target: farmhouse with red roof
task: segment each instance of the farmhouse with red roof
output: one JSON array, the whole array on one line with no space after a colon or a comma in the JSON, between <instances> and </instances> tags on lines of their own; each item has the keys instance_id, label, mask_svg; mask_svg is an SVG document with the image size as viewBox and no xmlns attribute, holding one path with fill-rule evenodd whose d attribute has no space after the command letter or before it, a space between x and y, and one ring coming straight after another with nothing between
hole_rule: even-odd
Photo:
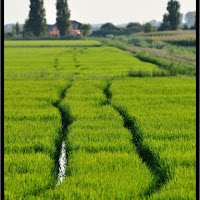
<instances>
[{"instance_id":1,"label":"farmhouse with red roof","mask_svg":"<svg viewBox=\"0 0 200 200\"><path fill-rule=\"evenodd\" d=\"M59 35L59 30L57 28L53 28L53 30L49 31L49 34L52 35Z\"/></svg>"},{"instance_id":2,"label":"farmhouse with red roof","mask_svg":"<svg viewBox=\"0 0 200 200\"><path fill-rule=\"evenodd\" d=\"M79 35L81 34L81 30L80 29L81 23L80 23L76 21L73 20L72 19L70 28L69 33L71 35ZM59 30L57 28L56 24L52 25L48 25L47 27L47 30L50 35L59 35Z\"/></svg>"}]
</instances>

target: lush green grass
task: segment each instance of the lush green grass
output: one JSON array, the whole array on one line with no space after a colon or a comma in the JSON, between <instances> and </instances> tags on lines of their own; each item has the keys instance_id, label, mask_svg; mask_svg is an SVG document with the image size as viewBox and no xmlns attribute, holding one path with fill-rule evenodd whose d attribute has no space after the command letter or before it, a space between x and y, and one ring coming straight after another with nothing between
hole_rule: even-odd
<instances>
[{"instance_id":1,"label":"lush green grass","mask_svg":"<svg viewBox=\"0 0 200 200\"><path fill-rule=\"evenodd\" d=\"M159 66L160 66L160 68L166 69L168 73L163 73L166 74L170 74L171 76L182 75L196 75L196 69L192 66L185 64L180 63L176 63L172 62L167 59L160 58L156 56L149 55L148 53L138 53L137 56L140 60L142 60L146 62L150 62Z\"/></svg>"},{"instance_id":2,"label":"lush green grass","mask_svg":"<svg viewBox=\"0 0 200 200\"><path fill-rule=\"evenodd\" d=\"M72 87L69 89L65 98L61 104L64 111L65 107L70 107L70 115L74 122L70 125L67 137L67 151L69 152L69 156L66 177L60 186L54 190L48 191L41 196L41 198L48 199L54 199L55 197L59 199L130 199L142 197L148 189L150 184L153 182L153 177L145 164L143 164L137 153L132 141L131 133L123 127L123 120L117 111L110 106L105 104L107 99L103 91L106 86L106 82L97 80L79 80L73 82Z\"/></svg>"},{"instance_id":3,"label":"lush green grass","mask_svg":"<svg viewBox=\"0 0 200 200\"><path fill-rule=\"evenodd\" d=\"M31 40L29 41L4 41L4 46L7 47L13 47L11 48L18 47L78 47L85 46L83 47L101 46L101 43L97 41L91 40L80 40L76 41L70 40L47 40L35 41Z\"/></svg>"},{"instance_id":4,"label":"lush green grass","mask_svg":"<svg viewBox=\"0 0 200 200\"><path fill-rule=\"evenodd\" d=\"M4 140L5 164L4 168L5 174L5 199L167 199L195 199L195 78L165 77L152 77L144 78L144 76L163 76L168 75L168 71L159 68L155 65L140 61L129 53L113 47L100 46L96 47L92 41L57 41L43 44L43 41L28 41L25 48L20 47L20 43L9 42L10 47L5 47L5 135ZM56 186L58 179L58 159L62 141L66 143L67 158L66 177L60 185ZM41 47L40 45L48 45L52 47ZM140 76L140 78L130 77L126 76Z\"/></svg>"},{"instance_id":5,"label":"lush green grass","mask_svg":"<svg viewBox=\"0 0 200 200\"><path fill-rule=\"evenodd\" d=\"M138 59L132 56L132 54L113 47L80 47L50 48L36 48L5 48L5 79L13 79L40 78L55 78L76 76L79 77L100 77L104 76L108 77L121 76L127 76L130 69L136 71L143 71L148 72L152 75L152 71L156 71L161 72L167 70L161 70L158 66L148 63L142 62Z\"/></svg>"},{"instance_id":6,"label":"lush green grass","mask_svg":"<svg viewBox=\"0 0 200 200\"><path fill-rule=\"evenodd\" d=\"M163 32L145 33L141 33L133 34L128 36L122 35L124 36L116 36L112 38L94 38L102 43L102 44L116 47L133 53L137 57L141 60L152 63L158 65L161 69L165 69L172 75L183 74L192 75L196 75L196 50L195 46L196 40L196 31L165 31Z\"/></svg>"},{"instance_id":7,"label":"lush green grass","mask_svg":"<svg viewBox=\"0 0 200 200\"><path fill-rule=\"evenodd\" d=\"M58 101L61 91L70 81L58 80L46 81L36 80L5 80L5 108L4 125L5 131L4 140L5 166L4 164L5 178L5 199L23 199L30 195L36 195L55 185L57 178L57 171L55 164L58 151L57 147L60 142L60 132L62 129L61 119L59 111L52 104Z\"/></svg>"},{"instance_id":8,"label":"lush green grass","mask_svg":"<svg viewBox=\"0 0 200 200\"><path fill-rule=\"evenodd\" d=\"M196 120L195 87L195 79L189 78L145 78L141 79L137 78L133 79L129 78L130 79L114 80L111 85L112 99L112 105L121 108L126 111L128 116L135 118L141 134L143 137L143 143L148 146L158 155L163 162L160 166L165 167L167 164L170 168L169 181L164 185L162 189L150 197L150 199L195 199L195 179L196 157L195 153L196 137L195 124Z\"/></svg>"}]
</instances>

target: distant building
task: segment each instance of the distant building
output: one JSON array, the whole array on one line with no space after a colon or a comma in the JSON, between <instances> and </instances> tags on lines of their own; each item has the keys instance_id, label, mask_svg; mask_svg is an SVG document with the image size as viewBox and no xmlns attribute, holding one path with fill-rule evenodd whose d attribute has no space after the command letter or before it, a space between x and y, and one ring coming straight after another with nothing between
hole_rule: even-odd
<instances>
[{"instance_id":1,"label":"distant building","mask_svg":"<svg viewBox=\"0 0 200 200\"><path fill-rule=\"evenodd\" d=\"M48 31L50 35L59 35L59 30L57 28L53 28L53 30L49 31Z\"/></svg>"},{"instance_id":2,"label":"distant building","mask_svg":"<svg viewBox=\"0 0 200 200\"><path fill-rule=\"evenodd\" d=\"M78 22L73 20L71 22L70 30L80 30L81 23Z\"/></svg>"},{"instance_id":3,"label":"distant building","mask_svg":"<svg viewBox=\"0 0 200 200\"><path fill-rule=\"evenodd\" d=\"M81 34L81 30L80 29L81 23L78 22L73 20L72 22L71 20L71 24L69 32L70 35L79 35ZM52 25L48 25L47 28L47 32L51 35L59 35L59 30L57 28L56 24Z\"/></svg>"}]
</instances>

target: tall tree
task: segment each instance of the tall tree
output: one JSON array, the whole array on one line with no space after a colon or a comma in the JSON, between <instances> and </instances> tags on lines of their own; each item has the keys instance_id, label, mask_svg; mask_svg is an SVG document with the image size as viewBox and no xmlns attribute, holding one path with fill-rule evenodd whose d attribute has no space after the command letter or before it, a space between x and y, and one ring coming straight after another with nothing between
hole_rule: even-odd
<instances>
[{"instance_id":1,"label":"tall tree","mask_svg":"<svg viewBox=\"0 0 200 200\"><path fill-rule=\"evenodd\" d=\"M181 18L180 7L180 3L178 1L174 0L171 0L168 2L167 9L169 13L168 14L164 14L163 17L163 21L160 27L159 26L159 30L163 31L164 30L177 30L179 26Z\"/></svg>"},{"instance_id":2,"label":"tall tree","mask_svg":"<svg viewBox=\"0 0 200 200\"><path fill-rule=\"evenodd\" d=\"M180 23L180 19L181 15L180 10L180 3L178 1L174 0L170 0L168 3L167 9L169 13L168 17L170 25L172 30L177 30Z\"/></svg>"},{"instance_id":3,"label":"tall tree","mask_svg":"<svg viewBox=\"0 0 200 200\"><path fill-rule=\"evenodd\" d=\"M60 36L64 36L69 32L69 28L71 23L70 22L70 10L68 8L67 0L57 0L56 6L57 12L57 16L56 20L57 24L57 27L60 33Z\"/></svg>"},{"instance_id":4,"label":"tall tree","mask_svg":"<svg viewBox=\"0 0 200 200\"><path fill-rule=\"evenodd\" d=\"M15 36L16 34L16 26L14 25L12 29L12 35Z\"/></svg>"},{"instance_id":5,"label":"tall tree","mask_svg":"<svg viewBox=\"0 0 200 200\"><path fill-rule=\"evenodd\" d=\"M20 31L19 23L17 22L15 26L16 34L19 35Z\"/></svg>"},{"instance_id":6,"label":"tall tree","mask_svg":"<svg viewBox=\"0 0 200 200\"><path fill-rule=\"evenodd\" d=\"M20 29L18 21L13 27L12 32L13 35L17 35L18 36L20 32Z\"/></svg>"},{"instance_id":7,"label":"tall tree","mask_svg":"<svg viewBox=\"0 0 200 200\"><path fill-rule=\"evenodd\" d=\"M39 36L44 35L46 32L47 27L45 15L45 12L43 0L30 0L30 8L29 17L25 24L27 25L24 27L24 31L33 33L33 35L38 37Z\"/></svg>"}]
</instances>

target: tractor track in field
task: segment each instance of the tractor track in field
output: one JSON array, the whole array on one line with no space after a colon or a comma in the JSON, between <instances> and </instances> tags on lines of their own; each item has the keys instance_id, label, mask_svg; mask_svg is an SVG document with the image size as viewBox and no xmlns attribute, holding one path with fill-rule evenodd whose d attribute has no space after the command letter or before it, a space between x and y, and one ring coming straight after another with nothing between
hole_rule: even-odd
<instances>
[{"instance_id":1,"label":"tractor track in field","mask_svg":"<svg viewBox=\"0 0 200 200\"><path fill-rule=\"evenodd\" d=\"M138 125L135 117L129 115L127 111L124 108L115 106L111 104L112 94L110 90L111 82L109 81L108 80L106 88L104 88L103 92L107 98L106 103L105 101L103 105L109 105L115 109L120 115L123 119L124 125L124 127L130 131L132 135L132 141L136 149L139 156L142 160L143 163L145 163L151 172L153 174L154 178L153 182L150 184L148 189L142 194L146 196L147 197L149 197L153 194L159 191L166 182L170 179L171 179L170 170L169 166L165 164L164 163L156 153L146 144L144 144L144 140L141 132Z\"/></svg>"},{"instance_id":2,"label":"tractor track in field","mask_svg":"<svg viewBox=\"0 0 200 200\"><path fill-rule=\"evenodd\" d=\"M66 151L66 144L65 144L68 131L68 127L72 122L73 121L71 116L70 115L70 111L69 107L63 107L61 104L62 100L64 99L66 95L68 90L71 88L72 84L72 81L71 84L66 87L66 88L62 90L59 100L55 103L52 105L59 110L61 118L62 124L62 128L59 133L59 141L56 141L56 147L55 164L56 172L58 179L56 186L60 185L65 177L66 168L68 155L69 152Z\"/></svg>"},{"instance_id":3,"label":"tractor track in field","mask_svg":"<svg viewBox=\"0 0 200 200\"><path fill-rule=\"evenodd\" d=\"M65 50L57 54L54 59L53 67L57 70L59 70L59 58L65 54L69 53L72 54L73 62L74 62L74 66L77 68L81 66L80 62L78 60L77 56L78 52L80 54L84 54L85 52L86 49L87 51L87 47L84 48L78 51L76 47L74 47L72 52Z\"/></svg>"},{"instance_id":4,"label":"tractor track in field","mask_svg":"<svg viewBox=\"0 0 200 200\"><path fill-rule=\"evenodd\" d=\"M53 67L57 70L59 70L59 58L66 53L68 52L66 51L62 51L64 52L61 52L55 56L54 61Z\"/></svg>"},{"instance_id":5,"label":"tractor track in field","mask_svg":"<svg viewBox=\"0 0 200 200\"><path fill-rule=\"evenodd\" d=\"M83 48L81 50L77 50L77 48L73 48L73 58L74 66L77 68L81 66L81 64L78 60L78 54L84 54L85 52L86 49L87 51L87 47Z\"/></svg>"}]
</instances>

